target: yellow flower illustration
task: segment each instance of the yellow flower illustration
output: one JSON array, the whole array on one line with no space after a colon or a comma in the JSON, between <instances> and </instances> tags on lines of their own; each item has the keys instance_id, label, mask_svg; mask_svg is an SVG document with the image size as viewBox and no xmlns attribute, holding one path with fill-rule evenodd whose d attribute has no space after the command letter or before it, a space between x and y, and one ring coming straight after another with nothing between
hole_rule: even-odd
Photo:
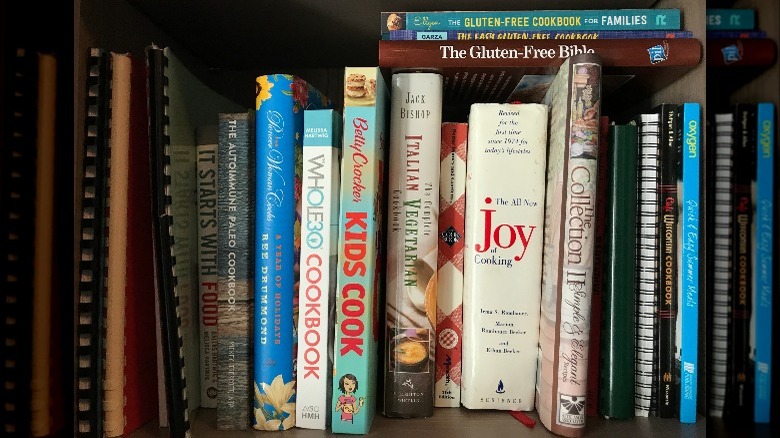
<instances>
[{"instance_id":1,"label":"yellow flower illustration","mask_svg":"<svg viewBox=\"0 0 780 438\"><path fill-rule=\"evenodd\" d=\"M271 405L277 413L285 412L293 416L295 415L295 402L289 402L295 393L295 381L293 380L285 384L281 375L277 375L274 379L271 385L261 382L262 387L265 394L262 394L262 402Z\"/></svg>"},{"instance_id":2,"label":"yellow flower illustration","mask_svg":"<svg viewBox=\"0 0 780 438\"><path fill-rule=\"evenodd\" d=\"M256 81L256 109L259 109L261 103L271 97L271 89L275 85L271 82L270 82L267 76L259 76Z\"/></svg>"}]
</instances>

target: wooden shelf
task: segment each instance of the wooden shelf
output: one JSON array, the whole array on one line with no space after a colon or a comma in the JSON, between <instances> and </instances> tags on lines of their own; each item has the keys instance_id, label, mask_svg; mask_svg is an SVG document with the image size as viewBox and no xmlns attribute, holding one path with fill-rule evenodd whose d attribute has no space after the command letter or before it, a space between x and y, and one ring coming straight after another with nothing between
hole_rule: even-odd
<instances>
[{"instance_id":1,"label":"wooden shelf","mask_svg":"<svg viewBox=\"0 0 780 438\"><path fill-rule=\"evenodd\" d=\"M556 437L539 422L535 412L529 415L538 422L534 428L527 428L504 411L475 411L462 408L436 408L434 416L424 419L391 419L378 414L375 419L368 437L422 437L429 438L474 436L472 437L496 437L545 438ZM593 417L588 417L585 437L597 437L602 438L662 436L666 438L684 438L705 437L707 431L705 418L701 418L694 424L681 424L677 419L637 418L629 420L609 420ZM242 431L220 431L216 429L216 411L212 409L199 409L195 414L192 424L192 436L199 438L212 438L264 436L262 432L252 430ZM160 429L155 422L151 422L132 434L127 438L162 438L168 436L168 429ZM285 437L308 438L312 437L337 436L329 432L296 428L283 432Z\"/></svg>"}]
</instances>

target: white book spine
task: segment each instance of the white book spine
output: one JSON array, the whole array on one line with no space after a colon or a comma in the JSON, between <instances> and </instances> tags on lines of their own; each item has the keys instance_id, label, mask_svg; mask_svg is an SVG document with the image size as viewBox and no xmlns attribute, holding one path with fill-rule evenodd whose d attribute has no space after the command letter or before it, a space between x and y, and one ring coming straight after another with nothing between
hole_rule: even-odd
<instances>
[{"instance_id":1,"label":"white book spine","mask_svg":"<svg viewBox=\"0 0 780 438\"><path fill-rule=\"evenodd\" d=\"M547 106L536 104L473 104L470 111L467 160L465 252L464 259L462 405L474 409L531 410L534 406L540 310L546 170Z\"/></svg>"},{"instance_id":2,"label":"white book spine","mask_svg":"<svg viewBox=\"0 0 780 438\"><path fill-rule=\"evenodd\" d=\"M330 128L333 123L330 117L315 117L330 114L337 114L329 109L305 114L303 151L301 244L299 300L297 366L297 392L296 427L325 430L328 426L331 415L330 403L333 356L333 324L335 320L335 299L338 229L339 221L340 148L333 146L341 141L339 133ZM309 123L313 117L317 123Z\"/></svg>"}]
</instances>

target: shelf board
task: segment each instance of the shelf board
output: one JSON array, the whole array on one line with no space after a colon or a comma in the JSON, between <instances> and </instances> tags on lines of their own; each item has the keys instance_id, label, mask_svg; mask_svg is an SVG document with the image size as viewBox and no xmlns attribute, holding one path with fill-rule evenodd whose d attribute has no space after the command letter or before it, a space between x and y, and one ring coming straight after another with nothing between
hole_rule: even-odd
<instances>
[{"instance_id":1,"label":"shelf board","mask_svg":"<svg viewBox=\"0 0 780 438\"><path fill-rule=\"evenodd\" d=\"M533 429L524 426L504 411L476 411L463 408L436 408L434 416L424 419L391 419L377 414L369 436L380 437L419 436L424 433L427 438L463 436L512 436L524 438L548 438L557 436L547 430L539 421L535 411L529 415L538 422ZM705 437L707 428L705 419L700 417L696 424L682 424L677 419L637 418L629 420L607 420L600 418L588 417L585 436L606 438L615 437L648 436L663 436L669 438L682 438ZM199 438L211 438L259 436L262 432L250 430L238 432L232 431L218 431L215 426L216 422L216 411L212 409L198 409L192 422L192 435ZM167 437L169 431L158 427L155 420L132 434L127 438L138 438ZM296 428L285 432L285 437L311 437L336 436L329 432Z\"/></svg>"}]
</instances>

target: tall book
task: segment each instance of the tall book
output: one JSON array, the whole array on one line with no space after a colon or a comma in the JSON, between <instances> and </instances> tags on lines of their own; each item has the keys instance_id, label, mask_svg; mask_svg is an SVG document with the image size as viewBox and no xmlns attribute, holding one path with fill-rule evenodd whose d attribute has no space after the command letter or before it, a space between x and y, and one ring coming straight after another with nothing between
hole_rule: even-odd
<instances>
[{"instance_id":1,"label":"tall book","mask_svg":"<svg viewBox=\"0 0 780 438\"><path fill-rule=\"evenodd\" d=\"M341 155L341 116L337 111L330 109L304 111L301 240L301 262L303 274L300 279L298 301L300 309L305 309L298 321L298 329L300 344L297 354L296 417L296 427L325 430L331 423L332 414L331 403L332 398L333 352L339 217L339 194Z\"/></svg>"},{"instance_id":2,"label":"tall book","mask_svg":"<svg viewBox=\"0 0 780 438\"><path fill-rule=\"evenodd\" d=\"M287 430L295 425L295 367L298 313L295 304L300 276L301 188L303 121L304 110L331 107L328 99L315 88L301 78L284 74L257 76L256 81L256 173L255 272L259 281L255 286L254 369L254 405L253 428L261 430Z\"/></svg>"},{"instance_id":3,"label":"tall book","mask_svg":"<svg viewBox=\"0 0 780 438\"><path fill-rule=\"evenodd\" d=\"M676 359L676 371L679 375L679 418L682 423L695 423L697 414L699 334L699 292L700 240L701 232L700 215L701 127L701 109L699 103L683 103L678 110L680 126L677 135L681 149L680 168L681 178L679 198L680 230L678 273L679 282L677 343L679 347L679 355Z\"/></svg>"},{"instance_id":4,"label":"tall book","mask_svg":"<svg viewBox=\"0 0 780 438\"><path fill-rule=\"evenodd\" d=\"M755 256L754 273L753 318L755 377L754 422L759 423L766 423L770 422L772 353L772 342L773 268L773 254L774 236L773 232L774 192L774 172L776 119L774 104L767 102L757 103L756 185L755 190Z\"/></svg>"},{"instance_id":5,"label":"tall book","mask_svg":"<svg viewBox=\"0 0 780 438\"><path fill-rule=\"evenodd\" d=\"M657 287L659 231L657 219L658 192L659 176L660 118L658 112L639 115L636 120L639 138L638 173L637 245L636 308L635 383L635 415L639 417L647 417L651 411L656 411L656 393L654 389L653 379L656 374L657 322L657 296L659 292Z\"/></svg>"},{"instance_id":6,"label":"tall book","mask_svg":"<svg viewBox=\"0 0 780 438\"><path fill-rule=\"evenodd\" d=\"M729 358L724 416L732 420L741 420L748 421L752 417L753 391L753 370L750 366L750 330L752 305L753 265L755 261L753 253L752 231L754 220L754 210L752 190L755 183L756 143L756 108L754 104L739 104L734 107L735 140L733 156L732 217L732 235L734 239L732 247L732 268L731 307L729 326L728 353Z\"/></svg>"},{"instance_id":7,"label":"tall book","mask_svg":"<svg viewBox=\"0 0 780 438\"><path fill-rule=\"evenodd\" d=\"M608 161L610 165L606 171L607 175L604 250L604 288L602 300L601 346L598 413L608 418L624 419L633 417L635 328L634 324L636 275L636 226L637 196L637 127L633 124L610 125L608 137ZM592 331L591 337L598 335Z\"/></svg>"},{"instance_id":8,"label":"tall book","mask_svg":"<svg viewBox=\"0 0 780 438\"><path fill-rule=\"evenodd\" d=\"M722 417L725 400L728 365L728 336L732 265L731 253L732 249L732 178L733 172L732 155L734 140L734 115L730 113L720 113L714 115L714 144L710 191L712 201L711 208L712 278L711 313L708 374L709 378L708 397L708 416Z\"/></svg>"},{"instance_id":9,"label":"tall book","mask_svg":"<svg viewBox=\"0 0 780 438\"><path fill-rule=\"evenodd\" d=\"M365 434L369 432L377 407L378 344L380 335L379 307L382 285L380 281L382 245L383 188L385 183L385 142L387 137L389 94L379 67L346 67L345 75L343 155L340 190L338 262L334 351L333 396L334 416L331 427L333 433Z\"/></svg>"},{"instance_id":10,"label":"tall book","mask_svg":"<svg viewBox=\"0 0 780 438\"><path fill-rule=\"evenodd\" d=\"M218 214L217 209L218 197L218 140L217 125L209 125L196 130L197 153L196 184L197 224L197 243L198 249L197 270L199 295L197 316L200 333L200 372L201 406L205 408L217 408L218 358L217 350L218 324Z\"/></svg>"},{"instance_id":11,"label":"tall book","mask_svg":"<svg viewBox=\"0 0 780 438\"><path fill-rule=\"evenodd\" d=\"M391 417L427 417L433 414L435 365L434 361L435 353L438 249L439 187L442 105L442 76L436 73L411 72L393 74L391 82L390 133L388 199L387 259L386 272L386 338L384 414Z\"/></svg>"},{"instance_id":12,"label":"tall book","mask_svg":"<svg viewBox=\"0 0 780 438\"><path fill-rule=\"evenodd\" d=\"M659 232L657 287L660 292L657 297L658 319L658 345L657 362L658 372L654 377L654 383L658 397L658 416L665 418L676 417L678 413L679 375L675 361L676 345L677 306L679 289L678 278L678 265L679 261L678 246L679 210L678 177L680 165L680 147L677 136L679 131L677 105L671 104L662 104L653 109L658 112L661 123L659 155L660 182L657 209L657 222L662 229Z\"/></svg>"},{"instance_id":13,"label":"tall book","mask_svg":"<svg viewBox=\"0 0 780 438\"><path fill-rule=\"evenodd\" d=\"M463 346L461 400L464 406L471 409L530 410L534 408L534 383L537 372L536 352L539 338L539 315L542 269L546 147L548 117L547 106L538 104L473 104L470 109L467 157L463 311Z\"/></svg>"},{"instance_id":14,"label":"tall book","mask_svg":"<svg viewBox=\"0 0 780 438\"><path fill-rule=\"evenodd\" d=\"M537 380L536 406L542 423L552 432L566 436L581 436L584 432L586 414L585 409L587 391L588 349L590 326L590 310L592 295L594 231L598 227L596 210L599 152L599 127L601 96L601 58L586 53L565 60L542 102L550 106L549 149L547 169L547 190L545 208L545 243L543 265L541 313L539 336L539 376Z\"/></svg>"},{"instance_id":15,"label":"tall book","mask_svg":"<svg viewBox=\"0 0 780 438\"><path fill-rule=\"evenodd\" d=\"M253 110L235 113L220 113L218 117L218 178L217 241L218 307L217 348L218 364L217 399L217 430L246 430L251 426L253 366L254 274L254 231L255 211L253 207L255 198L255 135Z\"/></svg>"},{"instance_id":16,"label":"tall book","mask_svg":"<svg viewBox=\"0 0 780 438\"><path fill-rule=\"evenodd\" d=\"M462 360L463 320L463 278L464 260L466 163L468 132L468 124L464 122L460 123L444 122L442 126L441 139L441 162L439 188L439 230L437 284L436 337L434 403L434 407L460 407L460 395Z\"/></svg>"}]
</instances>

